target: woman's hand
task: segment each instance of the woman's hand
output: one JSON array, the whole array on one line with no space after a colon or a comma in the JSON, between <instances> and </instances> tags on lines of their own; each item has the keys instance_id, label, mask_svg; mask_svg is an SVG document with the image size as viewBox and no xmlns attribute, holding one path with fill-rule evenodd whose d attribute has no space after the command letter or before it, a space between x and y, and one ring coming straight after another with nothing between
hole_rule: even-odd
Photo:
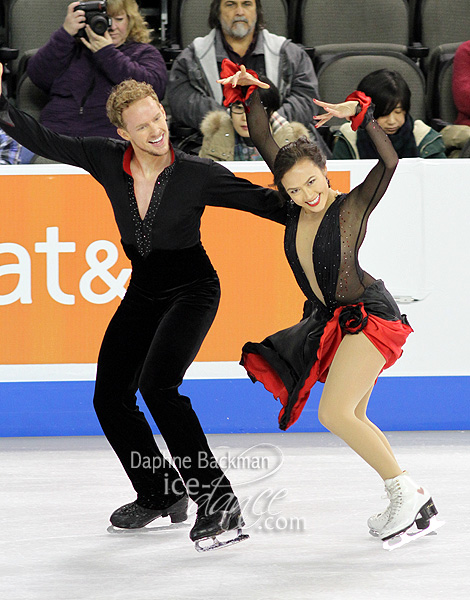
<instances>
[{"instance_id":1,"label":"woman's hand","mask_svg":"<svg viewBox=\"0 0 470 600\"><path fill-rule=\"evenodd\" d=\"M250 86L254 85L261 88L266 89L270 88L269 84L262 82L258 79L249 73L247 73L245 66L241 64L240 70L232 76L225 78L217 80L217 83L224 85L231 83L232 87L241 86Z\"/></svg>"},{"instance_id":2,"label":"woman's hand","mask_svg":"<svg viewBox=\"0 0 470 600\"><path fill-rule=\"evenodd\" d=\"M326 112L320 115L316 115L312 118L318 122L315 125L316 129L327 122L333 117L344 118L348 119L355 116L357 107L359 103L358 101L349 101L337 104L327 103L313 98L314 103L323 108Z\"/></svg>"},{"instance_id":3,"label":"woman's hand","mask_svg":"<svg viewBox=\"0 0 470 600\"><path fill-rule=\"evenodd\" d=\"M81 10L75 11L74 8L79 5L79 2L72 2L68 7L66 16L63 24L63 28L72 36L76 36L79 30L83 28L86 22L85 11Z\"/></svg>"},{"instance_id":4,"label":"woman's hand","mask_svg":"<svg viewBox=\"0 0 470 600\"><path fill-rule=\"evenodd\" d=\"M102 35L97 34L93 31L89 25L86 25L85 29L88 39L84 38L80 38L82 42L90 51L94 53L103 48L109 45L113 45L113 41L110 35L108 30Z\"/></svg>"}]
</instances>

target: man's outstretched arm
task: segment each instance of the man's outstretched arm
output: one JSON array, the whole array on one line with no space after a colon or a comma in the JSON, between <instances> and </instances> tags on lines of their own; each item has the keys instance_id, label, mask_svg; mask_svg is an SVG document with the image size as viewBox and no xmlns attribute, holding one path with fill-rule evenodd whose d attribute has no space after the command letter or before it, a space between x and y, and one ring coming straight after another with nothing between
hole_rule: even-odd
<instances>
[{"instance_id":1,"label":"man's outstretched arm","mask_svg":"<svg viewBox=\"0 0 470 600\"><path fill-rule=\"evenodd\" d=\"M83 168L94 175L96 161L94 157L99 157L108 141L106 138L76 138L58 134L39 124L34 118L11 105L1 90L3 70L3 66L0 62L0 126L9 136L34 153L55 161L64 163Z\"/></svg>"}]
</instances>

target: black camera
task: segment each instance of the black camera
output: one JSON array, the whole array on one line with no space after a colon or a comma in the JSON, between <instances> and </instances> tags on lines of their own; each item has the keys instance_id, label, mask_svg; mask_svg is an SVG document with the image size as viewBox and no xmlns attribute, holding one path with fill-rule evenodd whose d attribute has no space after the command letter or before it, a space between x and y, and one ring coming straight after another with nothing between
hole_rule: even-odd
<instances>
[{"instance_id":1,"label":"black camera","mask_svg":"<svg viewBox=\"0 0 470 600\"><path fill-rule=\"evenodd\" d=\"M17 49L13 49L6 47L0 47L0 64L1 62L4 66L5 65L9 62L17 58L19 54L19 50Z\"/></svg>"},{"instance_id":2,"label":"black camera","mask_svg":"<svg viewBox=\"0 0 470 600\"><path fill-rule=\"evenodd\" d=\"M81 10L85 11L86 22L97 35L103 35L111 27L112 23L111 19L107 13L107 0L98 1L80 2L73 10ZM80 37L86 37L86 33L84 27L78 31L77 36Z\"/></svg>"}]
</instances>

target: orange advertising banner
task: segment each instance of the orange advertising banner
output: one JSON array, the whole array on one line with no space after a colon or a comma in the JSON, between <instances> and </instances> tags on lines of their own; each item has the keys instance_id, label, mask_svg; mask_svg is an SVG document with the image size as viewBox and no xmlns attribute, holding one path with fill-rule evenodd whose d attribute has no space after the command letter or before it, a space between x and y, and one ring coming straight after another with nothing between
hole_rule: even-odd
<instances>
[{"instance_id":1,"label":"orange advertising banner","mask_svg":"<svg viewBox=\"0 0 470 600\"><path fill-rule=\"evenodd\" d=\"M0 180L0 327L2 342L0 346L0 365L95 363L106 326L124 294L130 274L130 265L122 250L110 203L102 187L89 175L81 172L69 173L14 174L10 169ZM304 299L295 282L284 255L282 226L239 211L207 207L202 222L202 241L221 279L222 299L218 314L196 360L203 361L238 361L242 344L249 340L255 341L300 320ZM329 172L332 187L344 191L349 191L349 171ZM271 185L273 175L265 172L245 173L236 174L262 185Z\"/></svg>"}]
</instances>

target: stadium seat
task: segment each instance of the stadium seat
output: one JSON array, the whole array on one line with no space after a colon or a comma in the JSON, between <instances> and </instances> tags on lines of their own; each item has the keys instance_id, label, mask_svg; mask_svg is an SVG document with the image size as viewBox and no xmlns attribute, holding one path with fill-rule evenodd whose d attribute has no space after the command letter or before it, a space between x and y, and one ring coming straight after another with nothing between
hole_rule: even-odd
<instances>
[{"instance_id":1,"label":"stadium seat","mask_svg":"<svg viewBox=\"0 0 470 600\"><path fill-rule=\"evenodd\" d=\"M431 56L437 47L442 45L466 41L470 38L470 2L467 0L453 0L449 3L442 0L421 0L420 7L420 21L421 41L423 45L429 48L429 55L422 65L426 71L430 67L431 61Z\"/></svg>"},{"instance_id":2,"label":"stadium seat","mask_svg":"<svg viewBox=\"0 0 470 600\"><path fill-rule=\"evenodd\" d=\"M453 123L457 116L457 110L454 103L452 89L453 62L456 51L461 42L456 43L444 44L436 46L431 54L427 76L427 92L426 96L427 114L428 120L435 125L436 128L440 128L438 123L433 123L437 120L446 124Z\"/></svg>"},{"instance_id":3,"label":"stadium seat","mask_svg":"<svg viewBox=\"0 0 470 600\"><path fill-rule=\"evenodd\" d=\"M15 98L15 103L18 108L34 117L37 120L39 120L41 111L48 101L48 95L34 84L24 71L21 77L17 84Z\"/></svg>"},{"instance_id":4,"label":"stadium seat","mask_svg":"<svg viewBox=\"0 0 470 600\"><path fill-rule=\"evenodd\" d=\"M23 56L26 51L39 48L47 42L53 32L63 24L66 13L70 0L49 0L45 1L33 0L8 0L6 8L6 26L7 42L10 47L19 50L18 58L11 63L11 71L18 81L25 67Z\"/></svg>"},{"instance_id":5,"label":"stadium seat","mask_svg":"<svg viewBox=\"0 0 470 600\"><path fill-rule=\"evenodd\" d=\"M321 0L298 0L296 12L297 24L295 28L299 41L307 48L312 48L315 65L317 69L334 54L346 51L355 51L368 49L376 52L380 49L408 54L412 51L409 46L410 40L409 6L406 0L361 0L361 2L352 2L348 0L337 0L333 2L325 2Z\"/></svg>"}]
</instances>

